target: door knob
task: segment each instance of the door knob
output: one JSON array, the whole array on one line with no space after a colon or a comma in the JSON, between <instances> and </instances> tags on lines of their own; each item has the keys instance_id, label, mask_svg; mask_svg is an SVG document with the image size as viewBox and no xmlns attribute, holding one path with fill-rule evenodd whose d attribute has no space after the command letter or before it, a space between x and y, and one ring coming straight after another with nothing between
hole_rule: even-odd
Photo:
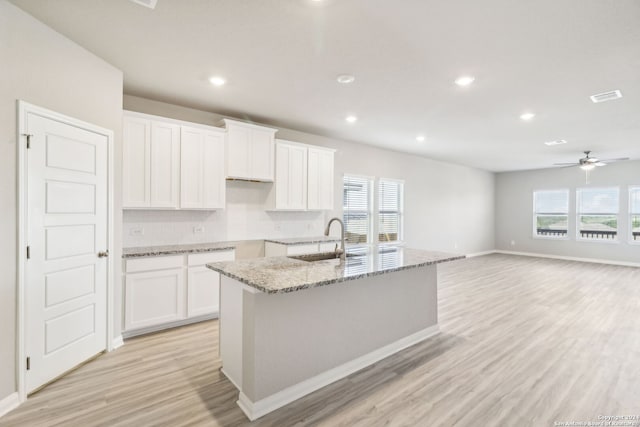
<instances>
[{"instance_id":1,"label":"door knob","mask_svg":"<svg viewBox=\"0 0 640 427\"><path fill-rule=\"evenodd\" d=\"M107 250L105 251L98 252L98 257L101 258L105 258L109 256L109 251Z\"/></svg>"}]
</instances>

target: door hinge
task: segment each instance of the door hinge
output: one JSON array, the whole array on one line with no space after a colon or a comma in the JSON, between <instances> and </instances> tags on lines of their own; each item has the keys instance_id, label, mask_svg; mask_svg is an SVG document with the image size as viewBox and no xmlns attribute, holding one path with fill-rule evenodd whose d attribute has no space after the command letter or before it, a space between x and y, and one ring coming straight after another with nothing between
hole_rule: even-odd
<instances>
[{"instance_id":1,"label":"door hinge","mask_svg":"<svg viewBox=\"0 0 640 427\"><path fill-rule=\"evenodd\" d=\"M30 134L21 134L26 137L26 148L29 149L31 148L31 137L34 135Z\"/></svg>"},{"instance_id":2,"label":"door hinge","mask_svg":"<svg viewBox=\"0 0 640 427\"><path fill-rule=\"evenodd\" d=\"M26 370L30 370L30 357L27 357L26 360Z\"/></svg>"},{"instance_id":3,"label":"door hinge","mask_svg":"<svg viewBox=\"0 0 640 427\"><path fill-rule=\"evenodd\" d=\"M26 249L26 258L29 259L30 259L30 246L27 246Z\"/></svg>"}]
</instances>

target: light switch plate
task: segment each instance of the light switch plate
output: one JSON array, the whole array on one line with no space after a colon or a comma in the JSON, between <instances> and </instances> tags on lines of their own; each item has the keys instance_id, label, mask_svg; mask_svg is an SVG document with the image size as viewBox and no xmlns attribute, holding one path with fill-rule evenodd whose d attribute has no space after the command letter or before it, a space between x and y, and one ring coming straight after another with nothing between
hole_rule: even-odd
<instances>
[{"instance_id":1,"label":"light switch plate","mask_svg":"<svg viewBox=\"0 0 640 427\"><path fill-rule=\"evenodd\" d=\"M129 234L132 236L143 236L144 234L144 228L142 227L132 227L131 229L130 227Z\"/></svg>"},{"instance_id":2,"label":"light switch plate","mask_svg":"<svg viewBox=\"0 0 640 427\"><path fill-rule=\"evenodd\" d=\"M205 227L201 225L198 225L193 227L193 233L196 234L200 234L204 233L205 229Z\"/></svg>"}]
</instances>

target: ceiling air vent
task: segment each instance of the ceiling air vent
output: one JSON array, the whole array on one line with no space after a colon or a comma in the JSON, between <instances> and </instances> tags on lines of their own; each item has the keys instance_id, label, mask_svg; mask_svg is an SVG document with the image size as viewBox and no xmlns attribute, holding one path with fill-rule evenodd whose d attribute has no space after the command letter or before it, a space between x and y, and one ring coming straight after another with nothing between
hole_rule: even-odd
<instances>
[{"instance_id":1,"label":"ceiling air vent","mask_svg":"<svg viewBox=\"0 0 640 427\"><path fill-rule=\"evenodd\" d=\"M613 90L615 91L611 91L597 94L590 96L590 100L591 99L593 103L599 103L618 99L622 97L621 91L619 90Z\"/></svg>"},{"instance_id":2,"label":"ceiling air vent","mask_svg":"<svg viewBox=\"0 0 640 427\"><path fill-rule=\"evenodd\" d=\"M155 9L156 5L158 0L129 0L132 1L134 3L144 6L151 9Z\"/></svg>"}]
</instances>

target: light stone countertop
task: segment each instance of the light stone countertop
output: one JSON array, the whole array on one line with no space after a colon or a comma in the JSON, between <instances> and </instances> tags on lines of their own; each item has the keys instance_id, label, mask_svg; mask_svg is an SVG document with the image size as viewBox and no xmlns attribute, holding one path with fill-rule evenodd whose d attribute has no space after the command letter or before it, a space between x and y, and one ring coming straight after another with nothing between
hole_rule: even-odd
<instances>
[{"instance_id":1,"label":"light stone countertop","mask_svg":"<svg viewBox=\"0 0 640 427\"><path fill-rule=\"evenodd\" d=\"M300 245L317 243L334 242L341 242L341 237L323 236L318 236L316 237L287 238L276 239L265 239L265 242L269 242L277 244L288 245Z\"/></svg>"},{"instance_id":2,"label":"light stone countertop","mask_svg":"<svg viewBox=\"0 0 640 427\"><path fill-rule=\"evenodd\" d=\"M209 263L207 267L265 293L284 293L349 281L371 276L391 273L397 271L466 258L462 255L405 248L377 248L368 252L349 252L344 263L337 259L309 262L287 257L274 257L236 261Z\"/></svg>"},{"instance_id":3,"label":"light stone countertop","mask_svg":"<svg viewBox=\"0 0 640 427\"><path fill-rule=\"evenodd\" d=\"M211 243L185 244L171 245L123 248L122 258L132 258L158 256L173 255L193 253L202 253L227 250L235 249L235 245L227 242L215 242Z\"/></svg>"}]
</instances>

